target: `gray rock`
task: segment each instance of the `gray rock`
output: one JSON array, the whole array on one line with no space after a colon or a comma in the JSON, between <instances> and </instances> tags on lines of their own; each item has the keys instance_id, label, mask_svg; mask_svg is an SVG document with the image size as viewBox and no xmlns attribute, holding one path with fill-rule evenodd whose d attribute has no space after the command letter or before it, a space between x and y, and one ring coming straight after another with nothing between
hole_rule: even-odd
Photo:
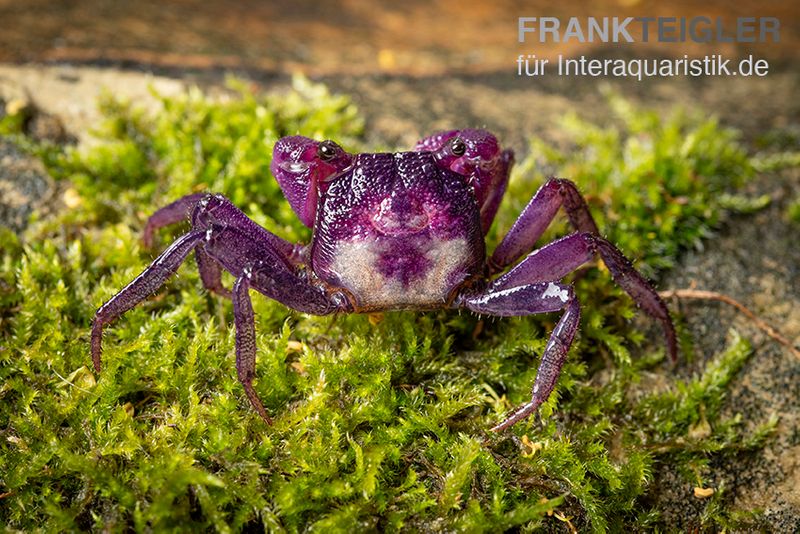
<instances>
[{"instance_id":1,"label":"gray rock","mask_svg":"<svg viewBox=\"0 0 800 534\"><path fill-rule=\"evenodd\" d=\"M34 210L45 207L52 200L55 190L55 183L38 160L22 152L12 143L7 140L0 138L0 225L6 226L17 232L21 232L27 225L30 216Z\"/></svg>"}]
</instances>

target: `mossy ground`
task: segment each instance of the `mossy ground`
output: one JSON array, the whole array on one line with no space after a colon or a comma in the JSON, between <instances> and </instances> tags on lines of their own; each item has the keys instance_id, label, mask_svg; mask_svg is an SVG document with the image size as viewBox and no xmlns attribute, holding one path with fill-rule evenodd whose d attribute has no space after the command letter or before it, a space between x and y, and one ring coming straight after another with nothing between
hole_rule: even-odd
<instances>
[{"instance_id":1,"label":"mossy ground","mask_svg":"<svg viewBox=\"0 0 800 534\"><path fill-rule=\"evenodd\" d=\"M35 221L22 237L5 232L0 305L0 521L10 529L211 530L236 531L261 525L270 531L442 530L495 531L506 529L614 530L667 527L648 499L653 471L668 463L681 473L688 487L702 487L712 459L759 449L777 422L767 416L749 431L739 419L719 415L727 386L752 353L747 341L732 331L727 348L710 359L703 373L689 380L674 380L660 344L631 324L636 308L600 265L583 271L574 283L584 307L580 333L554 393L539 415L497 435L485 431L528 397L543 346L558 316L494 320L457 312L385 314L381 320L359 315L322 318L293 313L278 303L254 295L259 346L256 388L276 423L268 427L249 406L234 372L231 303L203 292L195 266L189 261L161 292L124 316L105 331L104 372L97 378L90 369L88 329L95 309L141 271L155 256L139 242L143 222L154 209L190 191L222 191L259 223L291 241L308 241L309 233L294 216L268 172L272 142L288 133L335 139L351 150L362 150L362 122L350 101L300 79L289 94L256 96L242 90L233 98L212 101L198 91L163 101L164 111L150 115L109 97L102 102L108 120L98 128L99 144L80 150L38 145L15 133L14 117L3 118L3 131L41 157L54 177L68 184L60 214ZM572 115L563 122L575 144L563 153L535 139L514 173L507 197L487 240L495 245L547 173L572 178L585 194L602 231L652 277L673 266L681 250L699 245L728 210L757 209L766 199L746 199L734 193L764 163L747 155L733 132L700 115L678 112L667 117L630 107L626 101L609 94L609 125L597 126ZM732 510L723 488L717 488L698 523L704 528L746 525L756 511ZM661 387L643 392L639 382L658 375ZM564 222L553 225L549 238L568 230ZM182 228L161 232L162 242L169 242ZM683 335L685 355L692 341Z\"/></svg>"}]
</instances>

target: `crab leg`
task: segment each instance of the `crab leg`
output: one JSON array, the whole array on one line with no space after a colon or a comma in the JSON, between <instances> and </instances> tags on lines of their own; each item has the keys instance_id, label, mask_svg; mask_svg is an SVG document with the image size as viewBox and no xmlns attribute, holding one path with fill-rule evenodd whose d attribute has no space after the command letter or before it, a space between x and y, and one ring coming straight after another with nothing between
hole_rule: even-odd
<instances>
[{"instance_id":1,"label":"crab leg","mask_svg":"<svg viewBox=\"0 0 800 534\"><path fill-rule=\"evenodd\" d=\"M498 431L507 428L531 414L547 399L553 389L578 326L579 308L571 287L553 283L599 254L608 267L615 281L648 313L662 323L670 357L675 360L677 356L677 344L674 329L665 305L655 291L616 247L604 239L591 233L579 232L563 238L534 251L509 272L493 281L482 295L467 297L456 303L476 312L494 315L526 315L566 309L564 314L552 333L544 352L533 388L531 401L518 408L492 430Z\"/></svg>"},{"instance_id":2,"label":"crab leg","mask_svg":"<svg viewBox=\"0 0 800 534\"><path fill-rule=\"evenodd\" d=\"M231 298L232 292L222 285L222 270L220 264L209 255L204 248L199 247L195 249L195 257L203 286L209 291L216 293L222 297Z\"/></svg>"},{"instance_id":3,"label":"crab leg","mask_svg":"<svg viewBox=\"0 0 800 534\"><path fill-rule=\"evenodd\" d=\"M272 422L254 388L252 382L255 376L255 363L256 349L254 315L251 300L249 295L250 281L250 269L245 269L244 273L234 282L232 297L236 335L235 341L237 374L248 398L258 413L268 424Z\"/></svg>"},{"instance_id":4,"label":"crab leg","mask_svg":"<svg viewBox=\"0 0 800 534\"><path fill-rule=\"evenodd\" d=\"M149 217L147 221L144 229L142 238L144 245L148 248L152 247L155 232L162 227L178 223L182 221L189 221L192 213L200 200L208 195L205 193L195 193L183 197L161 208Z\"/></svg>"},{"instance_id":5,"label":"crab leg","mask_svg":"<svg viewBox=\"0 0 800 534\"><path fill-rule=\"evenodd\" d=\"M255 359L256 351L254 317L249 291L252 288L296 310L319 315L325 315L344 308L343 304L328 297L324 290L308 282L301 273L267 243L247 233L240 228L219 226L215 224L206 230L206 236L202 248L207 255L237 277L232 294L236 332L236 364L238 376L251 403L262 418L270 425L271 421L252 384L255 374Z\"/></svg>"},{"instance_id":6,"label":"crab leg","mask_svg":"<svg viewBox=\"0 0 800 534\"><path fill-rule=\"evenodd\" d=\"M236 227L266 239L273 247L289 258L295 259L299 256L301 247L297 247L271 233L251 220L225 197L219 194L198 193L185 196L156 211L147 221L143 234L143 241L146 247L152 246L155 231L159 228L186 220L190 220L195 228L206 228L212 224ZM220 265L199 247L196 251L196 259L203 284L206 289L229 298L232 293L222 285Z\"/></svg>"},{"instance_id":7,"label":"crab leg","mask_svg":"<svg viewBox=\"0 0 800 534\"><path fill-rule=\"evenodd\" d=\"M491 430L500 431L531 415L552 393L579 325L580 313L579 305L571 287L553 282L545 282L518 286L505 289L497 289L490 287L485 294L464 298L460 304L475 312L499 316L513 316L528 315L565 310L561 318L552 332L544 351L531 394L531 400L517 408Z\"/></svg>"},{"instance_id":8,"label":"crab leg","mask_svg":"<svg viewBox=\"0 0 800 534\"><path fill-rule=\"evenodd\" d=\"M636 270L628 259L613 244L594 234L579 232L560 239L532 252L521 262L507 273L495 280L490 286L490 290L500 290L519 285L558 280L594 258L596 254L600 255L614 279L646 313L661 323L669 355L673 362L677 360L677 343L674 328L665 304L645 278Z\"/></svg>"},{"instance_id":9,"label":"crab leg","mask_svg":"<svg viewBox=\"0 0 800 534\"><path fill-rule=\"evenodd\" d=\"M205 231L198 230L187 233L178 239L157 258L138 276L124 288L105 303L97 311L93 320L91 336L91 350L94 367L98 373L101 369L102 333L103 326L109 323L155 292L178 268L192 250L204 239Z\"/></svg>"},{"instance_id":10,"label":"crab leg","mask_svg":"<svg viewBox=\"0 0 800 534\"><path fill-rule=\"evenodd\" d=\"M549 180L536 192L512 227L495 250L489 262L495 272L501 271L534 247L536 242L552 221L560 207L564 207L570 221L577 231L600 235L597 226L591 215L584 199L578 191L574 183L568 180L554 178Z\"/></svg>"},{"instance_id":11,"label":"crab leg","mask_svg":"<svg viewBox=\"0 0 800 534\"><path fill-rule=\"evenodd\" d=\"M235 227L227 227L215 224L206 230L206 235L202 247L209 256L238 279L247 274L250 286L270 298L298 311L318 315L325 315L339 310L339 303L331 300L323 289L309 282L302 270L292 265L290 261L260 238Z\"/></svg>"},{"instance_id":12,"label":"crab leg","mask_svg":"<svg viewBox=\"0 0 800 534\"><path fill-rule=\"evenodd\" d=\"M265 235L279 239L266 231L252 232L243 228L200 220L195 216L195 229L179 238L133 281L98 309L93 322L91 338L92 357L96 370L100 372L102 328L157 290L178 268L192 250L196 250L201 261L212 262L218 275L220 265L237 277L232 295L236 333L237 372L248 398L260 415L269 423L269 418L252 385L255 374L255 340L253 312L248 290L252 288L298 311L322 315L339 310L349 310L347 299L335 294L331 297L321 288L309 282L302 270L273 246L273 240Z\"/></svg>"}]
</instances>

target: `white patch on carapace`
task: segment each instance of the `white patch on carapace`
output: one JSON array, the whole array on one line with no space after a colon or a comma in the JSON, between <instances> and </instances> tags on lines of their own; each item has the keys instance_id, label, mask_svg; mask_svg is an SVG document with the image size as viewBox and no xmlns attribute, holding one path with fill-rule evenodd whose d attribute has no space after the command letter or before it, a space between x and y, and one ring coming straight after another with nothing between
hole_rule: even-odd
<instances>
[{"instance_id":1,"label":"white patch on carapace","mask_svg":"<svg viewBox=\"0 0 800 534\"><path fill-rule=\"evenodd\" d=\"M286 161L280 163L279 167L284 170L291 173L296 174L302 173L308 169L310 165L309 163L305 162Z\"/></svg>"},{"instance_id":2,"label":"white patch on carapace","mask_svg":"<svg viewBox=\"0 0 800 534\"><path fill-rule=\"evenodd\" d=\"M339 278L342 285L352 292L360 306L375 309L385 309L433 306L444 304L451 290L451 275L466 265L469 259L469 250L465 239L446 240L434 238L428 238L421 253L431 264L419 279L413 279L406 287L399 278L383 275L377 267L386 245L379 242L338 242L334 252L334 259L331 269Z\"/></svg>"},{"instance_id":3,"label":"white patch on carapace","mask_svg":"<svg viewBox=\"0 0 800 534\"><path fill-rule=\"evenodd\" d=\"M569 299L569 293L567 289L558 287L555 283L549 283L545 291L542 295L543 298L556 297L560 299L561 301L566 303Z\"/></svg>"}]
</instances>

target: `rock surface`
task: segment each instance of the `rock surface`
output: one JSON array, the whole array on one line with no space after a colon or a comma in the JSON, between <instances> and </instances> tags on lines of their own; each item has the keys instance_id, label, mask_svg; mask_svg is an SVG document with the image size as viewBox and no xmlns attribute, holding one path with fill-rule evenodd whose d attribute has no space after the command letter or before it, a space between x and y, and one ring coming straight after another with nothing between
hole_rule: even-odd
<instances>
[{"instance_id":1,"label":"rock surface","mask_svg":"<svg viewBox=\"0 0 800 534\"><path fill-rule=\"evenodd\" d=\"M54 195L55 185L40 162L36 159L22 152L13 144L0 138L0 226L6 226L18 232L24 229L33 211L43 209Z\"/></svg>"},{"instance_id":2,"label":"rock surface","mask_svg":"<svg viewBox=\"0 0 800 534\"><path fill-rule=\"evenodd\" d=\"M695 344L694 361L682 366L681 374L700 371L705 361L726 345L726 336L731 327L752 341L755 353L731 385L723 411L723 418L741 414L748 428L753 428L775 414L779 419L777 431L762 451L723 460L713 466L708 485L718 488L723 484L738 509L764 511L760 527L770 532L800 532L800 358L765 335L749 320L728 305L705 301L684 301L680 306ZM758 192L770 194L774 200L769 208L750 216L737 216L726 222L715 238L707 242L704 250L687 253L680 264L662 283L662 287L681 288L693 285L730 296L742 303L800 348L800 249L797 245L800 227L786 220L787 201L800 189L800 172L794 169L777 175L764 175L754 185ZM692 489L679 481L678 475L666 468L659 472L651 495L667 521L681 530L692 530L703 505L690 496Z\"/></svg>"}]
</instances>

